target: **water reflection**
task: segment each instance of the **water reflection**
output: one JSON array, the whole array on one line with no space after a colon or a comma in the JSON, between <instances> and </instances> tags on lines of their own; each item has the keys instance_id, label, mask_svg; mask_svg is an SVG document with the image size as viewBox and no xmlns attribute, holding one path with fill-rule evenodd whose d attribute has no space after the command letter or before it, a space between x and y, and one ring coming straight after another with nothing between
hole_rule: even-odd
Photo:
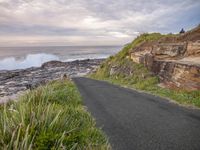
<instances>
[{"instance_id":1,"label":"water reflection","mask_svg":"<svg viewBox=\"0 0 200 150\"><path fill-rule=\"evenodd\" d=\"M40 66L45 62L53 60L59 60L59 57L55 55L51 54L42 53L40 54L29 54L25 57L21 57L20 60L18 57L18 59L14 57L5 58L1 60L0 61L0 70L10 70L19 69L23 69L31 67L38 67Z\"/></svg>"}]
</instances>

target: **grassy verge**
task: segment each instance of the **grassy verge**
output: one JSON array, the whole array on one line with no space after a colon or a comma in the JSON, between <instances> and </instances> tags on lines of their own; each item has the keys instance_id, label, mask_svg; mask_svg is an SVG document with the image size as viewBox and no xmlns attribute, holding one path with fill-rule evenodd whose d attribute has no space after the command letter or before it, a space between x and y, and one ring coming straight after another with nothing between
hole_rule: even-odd
<instances>
[{"instance_id":1,"label":"grassy verge","mask_svg":"<svg viewBox=\"0 0 200 150\"><path fill-rule=\"evenodd\" d=\"M107 81L113 84L135 89L137 90L141 90L148 93L166 98L168 98L177 102L184 105L189 105L200 107L200 91L194 91L190 92L184 91L177 91L165 88L158 87L155 81L155 79L149 80L142 82L133 80L129 78L125 78L117 76L115 77L98 77L94 75L89 76L94 79Z\"/></svg>"},{"instance_id":2,"label":"grassy verge","mask_svg":"<svg viewBox=\"0 0 200 150\"><path fill-rule=\"evenodd\" d=\"M168 89L159 87L158 85L159 81L159 79L150 72L143 65L134 63L128 56L130 50L137 46L141 43L145 41L152 41L157 40L164 37L166 37L169 35L162 35L158 33L155 33L151 34L144 34L135 39L132 43L126 45L123 49L123 50L114 56L112 56L105 61L99 68L96 72L90 75L90 77L95 79L108 81L115 84L122 85L127 87L145 91L152 94L157 95L164 97L169 98L178 102L182 104L191 105L195 106L200 107L200 91L196 91L190 92L180 90L178 91ZM170 35L168 36L172 36L174 35Z\"/></svg>"},{"instance_id":3,"label":"grassy verge","mask_svg":"<svg viewBox=\"0 0 200 150\"><path fill-rule=\"evenodd\" d=\"M55 81L48 84L40 87L35 90L31 91L20 98L18 102L11 102L7 104L0 106L0 148L5 149L18 149L22 150L33 149L66 149L70 150L79 149L111 149L105 136L100 129L96 128L94 119L91 116L84 108L79 94L74 84L70 81L64 80L66 81Z\"/></svg>"}]
</instances>

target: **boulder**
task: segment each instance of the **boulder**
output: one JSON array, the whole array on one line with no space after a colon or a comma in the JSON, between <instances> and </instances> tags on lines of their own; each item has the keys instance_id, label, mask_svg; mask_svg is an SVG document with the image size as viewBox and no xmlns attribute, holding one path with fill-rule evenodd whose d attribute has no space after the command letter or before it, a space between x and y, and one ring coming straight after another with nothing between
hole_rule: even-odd
<instances>
[{"instance_id":1,"label":"boulder","mask_svg":"<svg viewBox=\"0 0 200 150\"><path fill-rule=\"evenodd\" d=\"M41 65L43 66L40 67L44 68L48 68L59 67L67 65L66 64L66 63L59 61L51 61L47 62Z\"/></svg>"},{"instance_id":2,"label":"boulder","mask_svg":"<svg viewBox=\"0 0 200 150\"><path fill-rule=\"evenodd\" d=\"M116 74L117 72L117 66L112 66L109 73L110 75L111 76Z\"/></svg>"}]
</instances>

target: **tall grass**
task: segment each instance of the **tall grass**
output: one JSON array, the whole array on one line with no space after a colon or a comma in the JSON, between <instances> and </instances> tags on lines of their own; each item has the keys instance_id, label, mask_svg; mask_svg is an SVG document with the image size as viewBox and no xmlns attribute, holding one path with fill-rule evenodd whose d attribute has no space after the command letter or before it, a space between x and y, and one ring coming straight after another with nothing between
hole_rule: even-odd
<instances>
[{"instance_id":1,"label":"tall grass","mask_svg":"<svg viewBox=\"0 0 200 150\"><path fill-rule=\"evenodd\" d=\"M18 102L13 102L0 106L0 149L7 149L9 150L14 149L18 150L39 149L43 150L52 149L65 149L69 150L80 149L110 149L109 145L105 136L100 129L95 127L95 122L91 116L84 108L82 104L80 96L75 86L71 81L64 80L62 81L55 81L50 83L45 86L41 86L35 90L31 91L20 98Z\"/></svg>"}]
</instances>

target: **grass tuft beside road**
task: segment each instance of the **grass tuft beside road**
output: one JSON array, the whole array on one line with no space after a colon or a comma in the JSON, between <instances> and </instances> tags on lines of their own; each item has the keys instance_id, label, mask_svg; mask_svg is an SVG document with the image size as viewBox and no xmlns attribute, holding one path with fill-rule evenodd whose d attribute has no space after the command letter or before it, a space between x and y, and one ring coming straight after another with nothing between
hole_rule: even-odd
<instances>
[{"instance_id":1,"label":"grass tuft beside road","mask_svg":"<svg viewBox=\"0 0 200 150\"><path fill-rule=\"evenodd\" d=\"M78 149L110 149L107 139L100 129L96 128L94 119L91 116L85 109L82 104L81 98L79 93L73 82L66 80L60 81L54 81L44 86L39 87L36 89L29 92L23 96L16 102L11 102L7 104L0 106L0 149L18 149L22 150L35 149L40 149L44 150L49 149L67 149L71 150Z\"/></svg>"}]
</instances>

